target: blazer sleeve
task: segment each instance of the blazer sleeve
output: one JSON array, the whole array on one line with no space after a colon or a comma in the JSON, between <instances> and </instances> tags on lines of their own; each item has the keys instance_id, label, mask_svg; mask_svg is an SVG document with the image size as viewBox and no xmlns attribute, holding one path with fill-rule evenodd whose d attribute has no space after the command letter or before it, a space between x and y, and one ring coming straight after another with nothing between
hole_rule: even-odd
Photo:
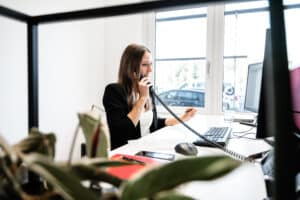
<instances>
[{"instance_id":1,"label":"blazer sleeve","mask_svg":"<svg viewBox=\"0 0 300 200\"><path fill-rule=\"evenodd\" d=\"M151 133L162 128L166 126L165 124L165 120L167 119L163 118L156 118L158 119L153 118L153 121L150 127L150 131ZM157 121L157 125L155 128L154 121L155 120Z\"/></svg>"},{"instance_id":2,"label":"blazer sleeve","mask_svg":"<svg viewBox=\"0 0 300 200\"><path fill-rule=\"evenodd\" d=\"M133 123L127 116L129 112L129 107L127 103L126 96L125 92L121 86L117 84L109 84L105 89L103 99L103 103L106 113L107 120L110 132L111 141L111 145L112 149L116 148L123 145L127 143L129 139L136 139L140 137L140 133L139 126L135 127Z\"/></svg>"},{"instance_id":3,"label":"blazer sleeve","mask_svg":"<svg viewBox=\"0 0 300 200\"><path fill-rule=\"evenodd\" d=\"M157 130L161 128L165 127L165 122L166 118L160 118L156 119L158 120L157 126L158 124Z\"/></svg>"}]
</instances>

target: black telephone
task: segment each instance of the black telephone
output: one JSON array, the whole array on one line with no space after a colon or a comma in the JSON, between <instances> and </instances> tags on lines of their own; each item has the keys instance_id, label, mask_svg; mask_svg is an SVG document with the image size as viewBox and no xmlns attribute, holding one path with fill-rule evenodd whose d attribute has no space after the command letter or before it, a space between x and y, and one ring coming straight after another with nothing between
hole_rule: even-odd
<instances>
[{"instance_id":1,"label":"black telephone","mask_svg":"<svg viewBox=\"0 0 300 200\"><path fill-rule=\"evenodd\" d=\"M144 77L141 73L138 73L139 82L143 77Z\"/></svg>"},{"instance_id":2,"label":"black telephone","mask_svg":"<svg viewBox=\"0 0 300 200\"><path fill-rule=\"evenodd\" d=\"M274 179L275 181L274 172L274 149L273 149L265 155L261 161L261 165L262 167L263 173L265 176L265 180L267 192L267 194L270 198L272 195L272 190L274 187ZM300 199L300 172L298 172L296 176L296 193L297 199Z\"/></svg>"},{"instance_id":3,"label":"black telephone","mask_svg":"<svg viewBox=\"0 0 300 200\"><path fill-rule=\"evenodd\" d=\"M264 175L270 178L274 179L274 149L271 150L267 153L264 156L261 161L261 164Z\"/></svg>"},{"instance_id":4,"label":"black telephone","mask_svg":"<svg viewBox=\"0 0 300 200\"><path fill-rule=\"evenodd\" d=\"M154 90L150 88L151 94L155 97L168 112L178 121L189 130L194 134L200 138L207 142L213 146L220 149L231 156L239 160L244 161L254 162L254 159L250 157L246 157L238 153L226 148L223 146L215 142L210 140L204 136L200 134L188 125L171 110L161 99L154 91Z\"/></svg>"},{"instance_id":5,"label":"black telephone","mask_svg":"<svg viewBox=\"0 0 300 200\"><path fill-rule=\"evenodd\" d=\"M274 188L274 153L274 149L271 149L269 152L264 155L261 161L261 165L264 176L265 183L267 195L268 199L271 199L274 194L273 190Z\"/></svg>"}]
</instances>

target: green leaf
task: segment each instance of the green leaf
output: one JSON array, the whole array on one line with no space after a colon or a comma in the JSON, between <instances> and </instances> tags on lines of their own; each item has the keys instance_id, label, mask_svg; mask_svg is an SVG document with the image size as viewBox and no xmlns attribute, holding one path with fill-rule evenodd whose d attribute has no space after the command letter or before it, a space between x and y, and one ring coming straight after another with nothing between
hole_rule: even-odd
<instances>
[{"instance_id":1,"label":"green leaf","mask_svg":"<svg viewBox=\"0 0 300 200\"><path fill-rule=\"evenodd\" d=\"M103 157L107 158L108 157L109 143L109 132L107 126L103 123L101 121L98 115L98 117L93 116L92 113L79 113L78 115L79 119L79 123L83 131L86 141L87 151L87 155L90 157Z\"/></svg>"},{"instance_id":2,"label":"green leaf","mask_svg":"<svg viewBox=\"0 0 300 200\"><path fill-rule=\"evenodd\" d=\"M101 168L110 167L116 167L121 166L134 164L135 163L121 161L115 160L109 160L105 158L86 158L79 161L74 162L73 161L72 166L82 165L98 167L103 167ZM61 161L60 165L67 165L68 163L66 162L62 163Z\"/></svg>"},{"instance_id":3,"label":"green leaf","mask_svg":"<svg viewBox=\"0 0 300 200\"><path fill-rule=\"evenodd\" d=\"M45 155L50 156L54 159L56 138L54 134L55 133L43 133L39 131L35 128L32 128L30 132L29 136L13 146L13 148L17 151L25 153L29 153L33 152L38 153Z\"/></svg>"},{"instance_id":4,"label":"green leaf","mask_svg":"<svg viewBox=\"0 0 300 200\"><path fill-rule=\"evenodd\" d=\"M24 194L22 190L21 186L17 179L13 173L12 166L7 164L7 157L4 157L0 156L0 175L1 173L0 182L0 188L2 184L7 185L9 185L9 188L14 195L21 196Z\"/></svg>"},{"instance_id":5,"label":"green leaf","mask_svg":"<svg viewBox=\"0 0 300 200\"><path fill-rule=\"evenodd\" d=\"M168 191L166 192L162 192L155 196L154 200L194 200L193 198L183 195L176 193L173 191Z\"/></svg>"},{"instance_id":6,"label":"green leaf","mask_svg":"<svg viewBox=\"0 0 300 200\"><path fill-rule=\"evenodd\" d=\"M65 171L67 172L65 173L71 173L77 176L81 181L86 180L100 181L109 183L117 187L119 187L124 180L117 177L111 175L105 171L106 167L122 166L127 165L131 165L131 163L119 161L104 160L103 158L98 158L94 159L85 159L76 163L72 163L71 167L66 163L62 163L58 164L58 167Z\"/></svg>"},{"instance_id":7,"label":"green leaf","mask_svg":"<svg viewBox=\"0 0 300 200\"><path fill-rule=\"evenodd\" d=\"M117 187L119 187L124 180L123 180L108 173L105 170L101 169L97 169L96 167L90 166L80 165L76 165L78 166L74 166L63 168L63 170L67 173L76 175L81 181L88 180L100 182L104 182L109 183Z\"/></svg>"},{"instance_id":8,"label":"green leaf","mask_svg":"<svg viewBox=\"0 0 300 200\"><path fill-rule=\"evenodd\" d=\"M142 176L128 182L123 186L122 199L125 200L138 199L146 197L152 197L156 194L161 191L172 189L180 184L195 180L210 180L224 175L239 166L241 162L233 159L226 156L210 156L208 157L200 157L184 159L175 161L158 167L146 172Z\"/></svg>"},{"instance_id":9,"label":"green leaf","mask_svg":"<svg viewBox=\"0 0 300 200\"><path fill-rule=\"evenodd\" d=\"M16 156L13 150L2 136L0 134L0 147L6 155L8 159L8 162L12 162L16 161ZM0 152L1 153L0 156L2 153Z\"/></svg>"},{"instance_id":10,"label":"green leaf","mask_svg":"<svg viewBox=\"0 0 300 200\"><path fill-rule=\"evenodd\" d=\"M24 162L28 167L29 169L38 174L51 184L65 199L80 200L84 199L95 200L100 199L96 195L87 189L82 186L79 179L75 176L67 173L63 170L53 164L50 159L41 155L33 153L29 155L23 155L22 158Z\"/></svg>"}]
</instances>

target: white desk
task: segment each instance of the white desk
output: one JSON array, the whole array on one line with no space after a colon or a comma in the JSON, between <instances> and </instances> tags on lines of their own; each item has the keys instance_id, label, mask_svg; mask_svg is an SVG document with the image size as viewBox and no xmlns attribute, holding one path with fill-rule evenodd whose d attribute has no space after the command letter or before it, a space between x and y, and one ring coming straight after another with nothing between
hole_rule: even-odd
<instances>
[{"instance_id":1,"label":"white desk","mask_svg":"<svg viewBox=\"0 0 300 200\"><path fill-rule=\"evenodd\" d=\"M179 190L185 194L195 197L196 199L209 200L229 199L232 200L262 200L266 194L265 186L261 169L259 165L251 164L244 164L233 172L219 179L211 181L196 181L180 186ZM120 153L133 155L139 151L144 150L171 153L175 154L177 159L185 156L175 153L174 148L175 145L181 142L192 142L198 138L183 126L179 125L170 127L166 127L142 138L130 142L126 145L112 151L111 154ZM249 127L240 125L233 123L229 124L224 122L223 116L207 115L198 115L187 123L189 125L200 133L203 133L209 126L230 126L233 128L233 132L238 132L249 129ZM231 139L227 146L230 149L246 156L258 152L267 150L271 147L263 141L244 139ZM214 155L219 154L224 154L222 151L215 148L198 147L198 156Z\"/></svg>"}]
</instances>

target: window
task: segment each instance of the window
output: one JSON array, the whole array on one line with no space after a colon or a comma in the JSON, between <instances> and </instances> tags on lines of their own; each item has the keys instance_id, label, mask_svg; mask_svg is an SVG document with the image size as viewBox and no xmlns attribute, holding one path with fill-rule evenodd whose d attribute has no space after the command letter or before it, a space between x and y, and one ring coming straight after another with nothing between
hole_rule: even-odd
<instances>
[{"instance_id":1,"label":"window","mask_svg":"<svg viewBox=\"0 0 300 200\"><path fill-rule=\"evenodd\" d=\"M208 113L217 113L229 111L244 112L244 104L246 88L248 65L263 62L265 41L266 29L270 27L269 17L269 6L267 0L255 1L220 4L211 4L207 7L192 8L177 10L160 12L156 13L155 69L155 88L158 94L162 94L169 91L176 91L177 102L169 100L169 105L178 106L196 105L200 111ZM285 18L287 41L289 64L290 68L300 67L300 58L298 55L300 50L299 43L300 29L297 22L300 17L300 0L285 0ZM195 93L185 94L185 95L185 101L177 99L179 95L184 96L178 91L196 91L197 99L193 94ZM190 100L189 104L185 103Z\"/></svg>"},{"instance_id":2,"label":"window","mask_svg":"<svg viewBox=\"0 0 300 200\"><path fill-rule=\"evenodd\" d=\"M247 76L248 65L254 63L259 63L263 61L266 29L269 28L269 16L268 1L261 1L259 2L252 2L228 4L225 5L225 23L224 46L224 67L223 90L223 111L231 110L240 112L244 112L244 101ZM232 90L234 92L228 93L228 90Z\"/></svg>"},{"instance_id":3,"label":"window","mask_svg":"<svg viewBox=\"0 0 300 200\"><path fill-rule=\"evenodd\" d=\"M205 90L206 42L207 12L207 8L193 8L191 9L185 9L181 10L160 12L156 14L156 34L155 57L155 89L158 94L162 95L166 92L173 90L177 90L177 102L182 101L181 103L171 102L167 103L172 106L188 106L194 104L200 107L204 107L203 101L201 104L196 104L197 98L193 98L193 93L180 91L184 89Z\"/></svg>"}]
</instances>

